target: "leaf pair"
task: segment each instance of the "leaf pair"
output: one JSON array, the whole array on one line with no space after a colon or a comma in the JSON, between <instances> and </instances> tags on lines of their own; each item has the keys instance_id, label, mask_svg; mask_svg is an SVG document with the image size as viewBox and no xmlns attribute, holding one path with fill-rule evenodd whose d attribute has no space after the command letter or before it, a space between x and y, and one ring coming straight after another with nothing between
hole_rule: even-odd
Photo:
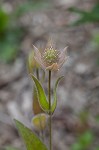
<instances>
[{"instance_id":1,"label":"leaf pair","mask_svg":"<svg viewBox=\"0 0 99 150\"><path fill-rule=\"evenodd\" d=\"M46 95L42 86L38 79L32 74L31 75L31 76L36 86L36 87L38 94L39 103L41 107L45 112L49 113L51 111L52 114L54 113L57 103L57 99L56 90L59 82L63 77L63 76L58 78L55 85L54 90L54 99L53 103L51 107L51 109L50 111L49 108L49 102L47 100Z\"/></svg>"}]
</instances>

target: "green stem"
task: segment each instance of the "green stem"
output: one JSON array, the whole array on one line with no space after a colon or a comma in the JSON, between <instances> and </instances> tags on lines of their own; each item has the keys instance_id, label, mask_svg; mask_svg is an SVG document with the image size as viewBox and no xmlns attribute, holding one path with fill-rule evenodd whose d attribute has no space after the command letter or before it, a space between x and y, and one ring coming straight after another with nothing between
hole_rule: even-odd
<instances>
[{"instance_id":1,"label":"green stem","mask_svg":"<svg viewBox=\"0 0 99 150\"><path fill-rule=\"evenodd\" d=\"M49 150L52 150L52 123L51 110L51 71L49 71L49 75L48 86L48 93L49 107L49 111L50 109L49 116Z\"/></svg>"},{"instance_id":2,"label":"green stem","mask_svg":"<svg viewBox=\"0 0 99 150\"><path fill-rule=\"evenodd\" d=\"M39 119L41 131L40 130L40 135L43 142L44 142L44 133L42 127L43 122L42 122L41 118L41 114L39 118Z\"/></svg>"},{"instance_id":3,"label":"green stem","mask_svg":"<svg viewBox=\"0 0 99 150\"><path fill-rule=\"evenodd\" d=\"M41 129L42 129L40 133L41 135L42 140L44 141L44 133L42 127L42 120L40 118L39 122L40 120L40 125ZM37 67L36 71L36 75L38 80L39 80L39 69Z\"/></svg>"}]
</instances>

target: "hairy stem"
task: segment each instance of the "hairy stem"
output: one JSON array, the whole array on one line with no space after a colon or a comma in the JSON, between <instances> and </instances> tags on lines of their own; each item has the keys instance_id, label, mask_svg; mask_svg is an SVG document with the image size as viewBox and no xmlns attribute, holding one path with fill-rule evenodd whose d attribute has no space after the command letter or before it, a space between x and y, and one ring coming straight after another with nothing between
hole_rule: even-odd
<instances>
[{"instance_id":1,"label":"hairy stem","mask_svg":"<svg viewBox=\"0 0 99 150\"><path fill-rule=\"evenodd\" d=\"M48 93L49 107L49 111L50 109L49 116L50 116L49 119L49 150L52 150L52 123L51 110L51 71L49 71L49 75L48 86Z\"/></svg>"}]
</instances>

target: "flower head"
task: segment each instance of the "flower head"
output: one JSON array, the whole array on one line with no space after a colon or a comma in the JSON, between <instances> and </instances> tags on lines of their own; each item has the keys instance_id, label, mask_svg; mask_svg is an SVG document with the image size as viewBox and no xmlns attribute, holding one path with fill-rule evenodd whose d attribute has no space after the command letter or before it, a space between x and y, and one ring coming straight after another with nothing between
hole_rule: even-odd
<instances>
[{"instance_id":1,"label":"flower head","mask_svg":"<svg viewBox=\"0 0 99 150\"><path fill-rule=\"evenodd\" d=\"M61 52L53 47L52 44L49 44L45 49L45 50L41 52L34 46L34 57L41 67L42 69L47 70L51 70L56 71L60 69L67 58L66 53L67 47L64 48L62 52Z\"/></svg>"}]
</instances>

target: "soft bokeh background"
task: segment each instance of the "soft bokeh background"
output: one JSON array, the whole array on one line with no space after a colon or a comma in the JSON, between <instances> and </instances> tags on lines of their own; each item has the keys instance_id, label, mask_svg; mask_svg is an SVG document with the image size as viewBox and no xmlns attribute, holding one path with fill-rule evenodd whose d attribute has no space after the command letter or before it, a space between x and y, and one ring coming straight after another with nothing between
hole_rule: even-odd
<instances>
[{"instance_id":1,"label":"soft bokeh background","mask_svg":"<svg viewBox=\"0 0 99 150\"><path fill-rule=\"evenodd\" d=\"M16 118L21 121L25 123L27 126L32 127L31 123L31 119L33 115L32 108L32 88L33 84L30 79L27 70L26 66L27 58L29 53L32 49L32 44L43 47L47 41L50 36L56 44L57 49L61 49L68 45L69 46L68 51L69 58L68 62L64 64L63 68L59 71L58 75L56 73L53 73L53 83L59 74L65 76L64 80L60 84L58 91L58 104L57 108L53 117L53 149L58 150L82 150L86 149L99 150L99 2L95 0L49 0L51 1L43 0L0 0L0 150L5 146L10 145L23 149L23 143L21 139L18 134L13 122L13 118ZM43 86L46 88L47 78ZM46 133L46 139L48 139L48 133Z\"/></svg>"}]
</instances>

